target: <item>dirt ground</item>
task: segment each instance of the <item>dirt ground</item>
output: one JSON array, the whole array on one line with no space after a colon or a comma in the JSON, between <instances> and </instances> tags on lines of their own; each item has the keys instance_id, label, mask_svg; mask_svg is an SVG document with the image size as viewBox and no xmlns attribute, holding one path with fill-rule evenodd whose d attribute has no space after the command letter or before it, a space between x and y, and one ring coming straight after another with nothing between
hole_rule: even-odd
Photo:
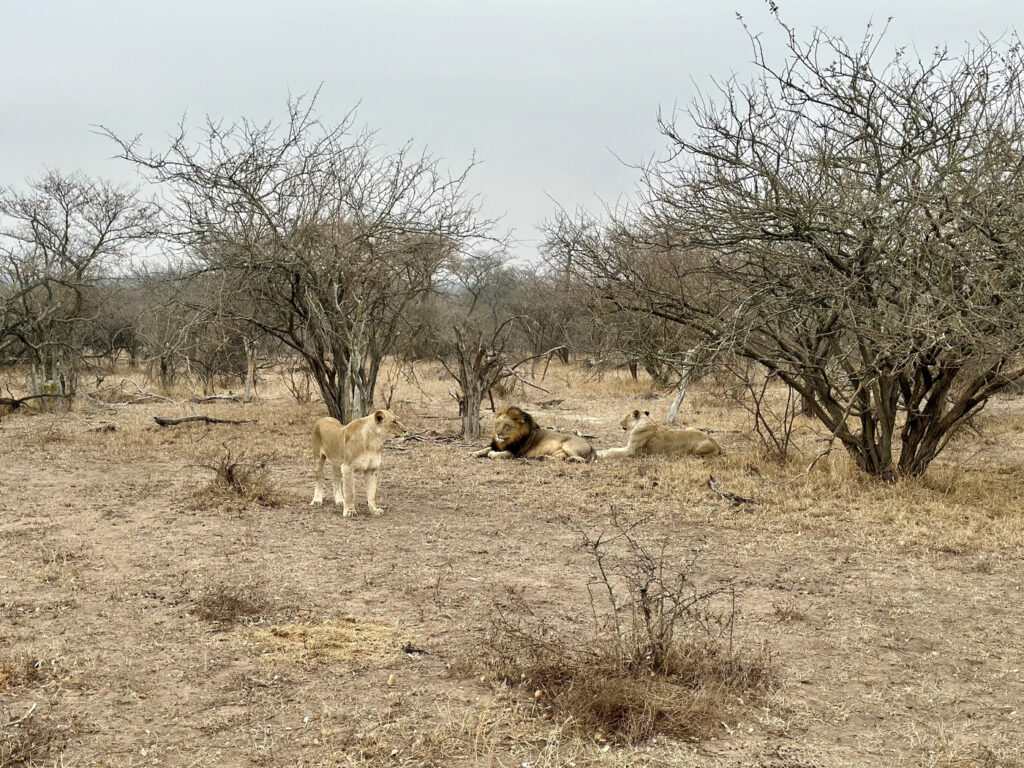
<instances>
[{"instance_id":1,"label":"dirt ground","mask_svg":"<svg viewBox=\"0 0 1024 768\"><path fill-rule=\"evenodd\" d=\"M696 386L683 408L685 422L712 430L727 453L710 461L624 460L579 464L475 460L455 435L454 403L433 369L422 370L418 387L402 382L391 404L418 439L394 440L386 448L378 498L386 514L344 519L333 505L313 509L308 433L323 404L298 404L268 381L259 402L105 404L83 399L71 414L13 413L0 427L0 766L372 766L747 766L765 768L856 766L1024 766L1024 398L996 400L920 480L883 485L860 476L838 449L804 471L825 443L809 424L801 429L802 454L783 466L762 457L744 414ZM771 650L780 684L766 703L743 707L708 738L679 742L660 737L638 745L614 745L570 733L519 692L500 689L466 663L487 634L495 602L515 589L550 621L585 626L592 561L563 515L598 526L613 508L650 515L652 531L701 554L697 576L710 584L734 579L739 585L737 641ZM599 379L572 368L549 371L543 386L514 397L546 426L584 431L599 449L622 443L618 419L638 404L663 417L668 396L640 400L650 385L610 372ZM277 504L252 503L206 491L214 472L203 466L226 449L269 455L267 467ZM158 427L152 417L197 414L248 420L246 424ZM707 487L712 473L723 490L754 499L754 504L734 504Z\"/></svg>"}]
</instances>

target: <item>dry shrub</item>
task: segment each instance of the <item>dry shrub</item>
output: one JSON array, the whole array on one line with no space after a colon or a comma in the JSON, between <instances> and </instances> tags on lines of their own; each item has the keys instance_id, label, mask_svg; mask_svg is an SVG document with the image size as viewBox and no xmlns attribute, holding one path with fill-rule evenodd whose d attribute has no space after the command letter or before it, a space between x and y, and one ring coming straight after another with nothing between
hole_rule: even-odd
<instances>
[{"instance_id":1,"label":"dry shrub","mask_svg":"<svg viewBox=\"0 0 1024 768\"><path fill-rule=\"evenodd\" d=\"M236 452L225 443L222 443L223 452L210 455L196 465L214 472L214 477L210 483L201 493L218 498L228 497L263 506L276 506L279 502L279 491L271 476L271 465L277 458L274 453L248 454L244 449Z\"/></svg>"},{"instance_id":2,"label":"dry shrub","mask_svg":"<svg viewBox=\"0 0 1024 768\"><path fill-rule=\"evenodd\" d=\"M496 606L483 662L495 680L532 694L542 710L564 722L571 731L597 739L635 744L657 735L685 738L709 736L740 702L754 703L764 698L774 687L775 675L770 655L764 647L751 650L736 647L733 635L736 613L734 585L705 590L697 589L692 580L693 560L676 569L663 541L653 547L637 533L644 521L630 522L613 510L611 530L595 533L577 528L583 535L583 546L594 556L594 575L589 585L594 622L590 631L582 634L555 626L535 615L520 595L510 592L511 600Z\"/></svg>"},{"instance_id":3,"label":"dry shrub","mask_svg":"<svg viewBox=\"0 0 1024 768\"><path fill-rule=\"evenodd\" d=\"M198 588L194 601L197 608L197 613L201 618L226 624L231 624L241 621L255 621L265 617L269 612L271 601L262 582L254 578L244 582L230 583L219 583Z\"/></svg>"},{"instance_id":4,"label":"dry shrub","mask_svg":"<svg viewBox=\"0 0 1024 768\"><path fill-rule=\"evenodd\" d=\"M9 649L0 655L0 691L10 688L34 684L41 684L50 679L52 666L42 659L29 653Z\"/></svg>"},{"instance_id":5,"label":"dry shrub","mask_svg":"<svg viewBox=\"0 0 1024 768\"><path fill-rule=\"evenodd\" d=\"M49 418L49 420L37 422L39 425L34 431L30 433L24 441L26 445L43 448L54 445L67 442L69 438L68 432L64 425L60 421Z\"/></svg>"},{"instance_id":6,"label":"dry shrub","mask_svg":"<svg viewBox=\"0 0 1024 768\"><path fill-rule=\"evenodd\" d=\"M6 707L0 707L0 768L15 766L53 764L52 758L60 754L72 736L70 727L39 716L34 710L18 713Z\"/></svg>"},{"instance_id":7,"label":"dry shrub","mask_svg":"<svg viewBox=\"0 0 1024 768\"><path fill-rule=\"evenodd\" d=\"M306 364L301 359L291 359L283 368L281 373L283 382L288 391L299 405L312 402L314 389L312 377Z\"/></svg>"}]
</instances>

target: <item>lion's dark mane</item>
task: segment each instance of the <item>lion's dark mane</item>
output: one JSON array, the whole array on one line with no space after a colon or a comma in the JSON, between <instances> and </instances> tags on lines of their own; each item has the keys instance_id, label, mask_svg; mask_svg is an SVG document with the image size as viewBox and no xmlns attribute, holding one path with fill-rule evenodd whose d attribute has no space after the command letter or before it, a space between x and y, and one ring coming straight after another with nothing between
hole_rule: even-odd
<instances>
[{"instance_id":1,"label":"lion's dark mane","mask_svg":"<svg viewBox=\"0 0 1024 768\"><path fill-rule=\"evenodd\" d=\"M498 447L496 441L492 438L492 449L496 451L507 451L517 456L520 455L528 449L536 436L538 427L533 417L528 413L516 407L509 407L505 412L508 416L514 420L521 421L527 428L527 432L509 443L503 448Z\"/></svg>"}]
</instances>

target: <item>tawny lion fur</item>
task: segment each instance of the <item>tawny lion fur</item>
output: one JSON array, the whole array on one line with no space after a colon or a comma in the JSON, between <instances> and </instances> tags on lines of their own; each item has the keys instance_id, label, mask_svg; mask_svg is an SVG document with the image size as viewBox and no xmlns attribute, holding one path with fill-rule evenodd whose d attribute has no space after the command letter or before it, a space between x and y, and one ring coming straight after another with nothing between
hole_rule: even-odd
<instances>
[{"instance_id":1,"label":"tawny lion fur","mask_svg":"<svg viewBox=\"0 0 1024 768\"><path fill-rule=\"evenodd\" d=\"M334 504L343 506L343 517L355 512L354 491L354 472L362 472L369 510L377 516L383 512L376 504L377 474L381 464L382 447L387 438L405 433L405 427L391 410L378 410L371 415L351 421L346 425L331 417L323 417L315 423L312 435L312 446L314 457L315 487L311 505L320 506L323 502L323 469L326 459L331 461L333 473Z\"/></svg>"},{"instance_id":2,"label":"tawny lion fur","mask_svg":"<svg viewBox=\"0 0 1024 768\"><path fill-rule=\"evenodd\" d=\"M586 440L539 427L531 415L517 407L507 407L495 415L491 445L470 455L478 458L511 459L520 457L529 458L558 458L573 462L587 462L595 457L594 449Z\"/></svg>"},{"instance_id":3,"label":"tawny lion fur","mask_svg":"<svg viewBox=\"0 0 1024 768\"><path fill-rule=\"evenodd\" d=\"M720 454L722 449L713 438L700 430L693 428L674 429L658 424L651 419L648 412L634 410L622 419L620 426L629 433L625 447L602 450L597 453L597 458L651 456L708 456Z\"/></svg>"}]
</instances>

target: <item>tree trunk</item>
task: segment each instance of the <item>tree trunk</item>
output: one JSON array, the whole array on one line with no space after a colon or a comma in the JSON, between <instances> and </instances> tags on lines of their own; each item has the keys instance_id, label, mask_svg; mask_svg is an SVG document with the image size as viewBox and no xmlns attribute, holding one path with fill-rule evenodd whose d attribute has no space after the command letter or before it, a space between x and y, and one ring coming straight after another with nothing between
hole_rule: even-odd
<instances>
[{"instance_id":1,"label":"tree trunk","mask_svg":"<svg viewBox=\"0 0 1024 768\"><path fill-rule=\"evenodd\" d=\"M667 424L674 425L680 408L684 401L687 391L690 375L690 371L688 367L682 374L676 395L670 407L666 421Z\"/></svg>"},{"instance_id":2,"label":"tree trunk","mask_svg":"<svg viewBox=\"0 0 1024 768\"><path fill-rule=\"evenodd\" d=\"M351 420L352 416L351 390L347 378L343 380L337 368L332 367L315 354L303 353L306 364L313 377L322 396L330 416L339 420L344 424Z\"/></svg>"},{"instance_id":3,"label":"tree trunk","mask_svg":"<svg viewBox=\"0 0 1024 768\"><path fill-rule=\"evenodd\" d=\"M670 407L666 421L667 424L675 424L678 412L685 399L691 375L693 359L696 351L692 349L685 354L683 361L683 365L676 395Z\"/></svg>"},{"instance_id":4,"label":"tree trunk","mask_svg":"<svg viewBox=\"0 0 1024 768\"><path fill-rule=\"evenodd\" d=\"M473 377L466 381L461 381L462 395L460 402L460 415L462 419L462 425L461 436L467 439L478 439L482 432L480 414L483 393L482 384L477 378Z\"/></svg>"},{"instance_id":5,"label":"tree trunk","mask_svg":"<svg viewBox=\"0 0 1024 768\"><path fill-rule=\"evenodd\" d=\"M255 343L246 337L243 341L246 357L246 376L244 385L243 402L250 402L255 387L256 371L256 364Z\"/></svg>"}]
</instances>

